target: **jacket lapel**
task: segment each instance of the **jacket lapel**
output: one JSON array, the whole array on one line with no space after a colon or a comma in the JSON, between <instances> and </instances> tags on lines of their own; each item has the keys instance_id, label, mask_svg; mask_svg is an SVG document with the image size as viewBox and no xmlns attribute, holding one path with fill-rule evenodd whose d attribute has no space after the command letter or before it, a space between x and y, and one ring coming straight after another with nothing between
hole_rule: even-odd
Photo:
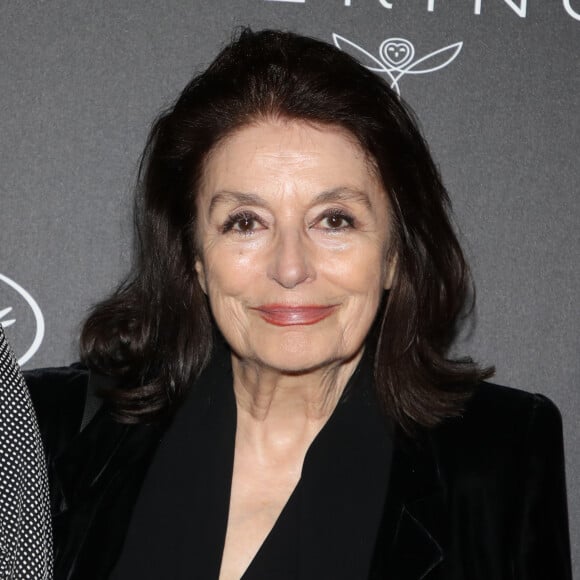
<instances>
[{"instance_id":1,"label":"jacket lapel","mask_svg":"<svg viewBox=\"0 0 580 580\"><path fill-rule=\"evenodd\" d=\"M426 578L435 578L443 558L444 530L442 526L444 520L444 492L439 476L436 460L427 436L413 441L397 429L395 437L391 474L382 521L379 530L370 576L371 580L395 579L400 580L420 580Z\"/></svg>"}]
</instances>

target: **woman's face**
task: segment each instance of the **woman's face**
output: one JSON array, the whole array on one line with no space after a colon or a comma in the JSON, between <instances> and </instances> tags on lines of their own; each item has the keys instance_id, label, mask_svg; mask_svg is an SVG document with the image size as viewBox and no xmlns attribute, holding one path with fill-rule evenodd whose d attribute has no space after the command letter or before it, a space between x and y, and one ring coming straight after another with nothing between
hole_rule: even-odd
<instances>
[{"instance_id":1,"label":"woman's face","mask_svg":"<svg viewBox=\"0 0 580 580\"><path fill-rule=\"evenodd\" d=\"M208 297L215 320L234 353L242 360L283 372L303 372L337 365L358 354L376 314L384 289L390 287L394 266L386 262L391 237L387 196L359 145L344 130L292 121L271 121L243 128L222 142L212 153L206 163L202 186L198 198L198 237L201 255L195 265L200 283Z\"/></svg>"}]
</instances>

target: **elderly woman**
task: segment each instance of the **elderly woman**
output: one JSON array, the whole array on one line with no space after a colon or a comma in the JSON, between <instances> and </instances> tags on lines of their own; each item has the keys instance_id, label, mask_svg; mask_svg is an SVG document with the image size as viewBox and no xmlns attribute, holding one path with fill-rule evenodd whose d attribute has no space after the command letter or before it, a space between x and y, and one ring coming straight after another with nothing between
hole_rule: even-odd
<instances>
[{"instance_id":1,"label":"elderly woman","mask_svg":"<svg viewBox=\"0 0 580 580\"><path fill-rule=\"evenodd\" d=\"M84 367L38 371L29 376L49 457L54 517L56 578L77 579L386 579L568 579L570 568L561 424L559 412L546 397L481 382L492 373L467 359L453 360L445 355L469 293L469 272L450 222L447 195L425 144L407 108L381 79L332 46L290 33L245 31L185 88L178 101L154 124L143 159L138 201L139 250L134 271L111 297L96 307L84 326L81 345ZM92 418L91 407L98 395L104 401Z\"/></svg>"}]
</instances>

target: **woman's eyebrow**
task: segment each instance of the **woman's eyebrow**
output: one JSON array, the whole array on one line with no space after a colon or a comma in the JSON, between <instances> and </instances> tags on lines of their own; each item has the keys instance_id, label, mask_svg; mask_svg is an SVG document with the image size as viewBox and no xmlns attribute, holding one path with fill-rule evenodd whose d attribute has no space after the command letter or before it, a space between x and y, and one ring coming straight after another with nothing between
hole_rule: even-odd
<instances>
[{"instance_id":1,"label":"woman's eyebrow","mask_svg":"<svg viewBox=\"0 0 580 580\"><path fill-rule=\"evenodd\" d=\"M362 203L370 212L373 208L368 195L363 191L346 187L337 187L320 193L316 196L310 206L312 206L324 203L335 202L343 202L348 201ZM250 205L262 207L269 207L267 201L257 194L233 191L220 191L213 194L209 204L208 215L211 215L216 206L222 203L233 203L243 205Z\"/></svg>"},{"instance_id":2,"label":"woman's eyebrow","mask_svg":"<svg viewBox=\"0 0 580 580\"><path fill-rule=\"evenodd\" d=\"M247 205L251 205L263 207L267 207L268 205L266 201L258 195L250 193L246 193L233 191L220 191L213 194L209 206L208 212L209 216L215 208L215 206L221 203L233 203Z\"/></svg>"},{"instance_id":3,"label":"woman's eyebrow","mask_svg":"<svg viewBox=\"0 0 580 580\"><path fill-rule=\"evenodd\" d=\"M370 212L373 208L368 195L363 191L346 187L338 187L318 194L314 200L312 205L324 203L340 201L344 202L345 201L363 203Z\"/></svg>"}]
</instances>

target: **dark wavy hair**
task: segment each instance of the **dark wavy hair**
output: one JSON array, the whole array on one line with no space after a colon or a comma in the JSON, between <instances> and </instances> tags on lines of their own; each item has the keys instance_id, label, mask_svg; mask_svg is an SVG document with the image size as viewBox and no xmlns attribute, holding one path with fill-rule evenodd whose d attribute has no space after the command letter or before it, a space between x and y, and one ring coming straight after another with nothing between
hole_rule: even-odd
<instances>
[{"instance_id":1,"label":"dark wavy hair","mask_svg":"<svg viewBox=\"0 0 580 580\"><path fill-rule=\"evenodd\" d=\"M408 432L418 425L433 426L446 417L459 414L474 384L492 374L492 369L482 369L469 359L451 360L447 355L458 321L474 297L468 268L449 217L450 201L412 112L384 81L331 44L289 32L241 30L204 72L192 78L175 103L154 122L140 165L136 202L136 257L132 272L111 296L96 306L86 321L81 334L81 358L89 368L118 378L117 387L104 393L114 417L121 422L148 422L168 415L209 360L216 331L205 295L199 285L194 267L196 252L196 197L207 155L225 138L244 126L267 119L296 120L343 128L356 138L376 169L390 200L398 271L377 315L375 349L375 387L387 413Z\"/></svg>"}]
</instances>

